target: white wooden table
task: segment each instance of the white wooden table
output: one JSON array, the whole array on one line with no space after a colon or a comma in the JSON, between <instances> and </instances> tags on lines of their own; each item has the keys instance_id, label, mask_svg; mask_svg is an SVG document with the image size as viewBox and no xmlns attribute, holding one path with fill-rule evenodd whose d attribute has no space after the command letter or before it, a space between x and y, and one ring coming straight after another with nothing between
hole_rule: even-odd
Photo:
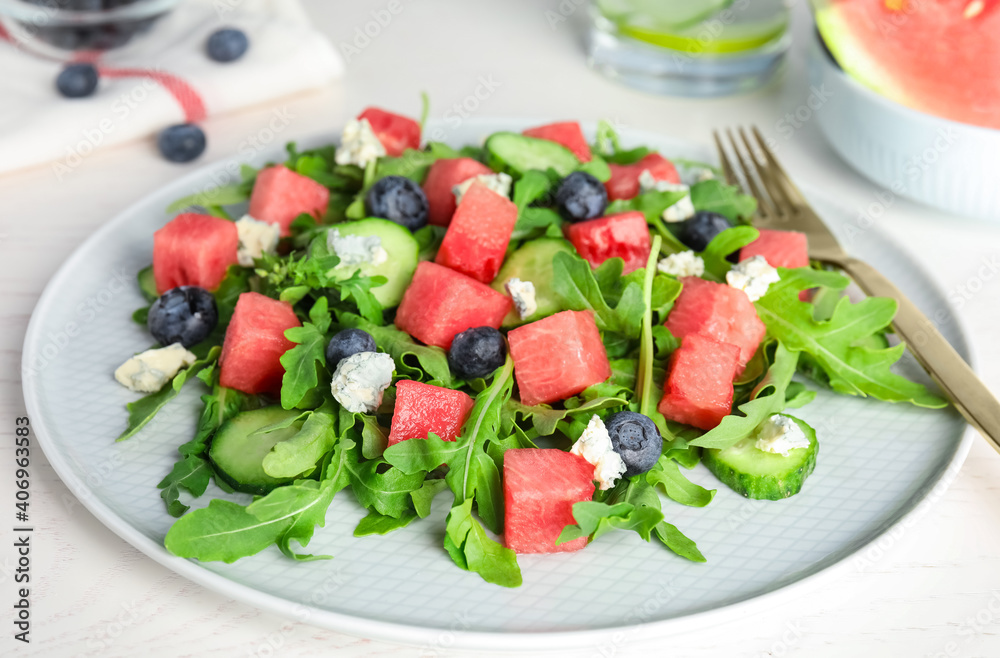
<instances>
[{"instance_id":1,"label":"white wooden table","mask_svg":"<svg viewBox=\"0 0 1000 658\"><path fill-rule=\"evenodd\" d=\"M804 2L796 6L796 44L783 79L749 96L709 101L651 97L611 83L585 68L579 29L583 8L556 22L581 0L478 2L418 0L343 2L304 0L317 23L335 43L351 45L346 77L328 92L288 99L282 106L293 120L274 140L284 141L335 128L365 105L374 104L416 115L420 91L430 93L433 116L521 116L616 120L624 125L707 142L712 126L754 122L779 140L783 160L798 179L821 188L897 239L930 269L972 335L984 378L1000 393L1000 275L1000 225L947 216L903 200L886 197L832 154L809 119L788 130L787 114L809 106L803 51L809 28ZM666 646L675 656L997 656L1000 646L1000 458L980 439L951 488L910 528L885 539L866 564L848 566L821 587L806 588L777 605L711 630L674 636L648 646L624 643L613 656L665 655ZM292 622L224 598L182 579L131 548L82 508L36 450L32 492L36 531L33 558L33 642L27 646L12 640L13 538L5 534L0 549L0 655L51 656L415 656L417 649L348 636ZM233 154L265 127L275 108L265 107L205 122L211 146L199 163L186 168L161 161L150 141L94 153L60 183L46 166L0 178L0 349L0 425L5 436L13 436L14 418L24 413L19 380L21 343L32 308L50 276L84 238L127 205L199 164ZM0 500L13 501L13 440L0 443ZM371 20L389 15L373 39L356 38ZM613 655L597 647L577 655Z\"/></svg>"}]
</instances>

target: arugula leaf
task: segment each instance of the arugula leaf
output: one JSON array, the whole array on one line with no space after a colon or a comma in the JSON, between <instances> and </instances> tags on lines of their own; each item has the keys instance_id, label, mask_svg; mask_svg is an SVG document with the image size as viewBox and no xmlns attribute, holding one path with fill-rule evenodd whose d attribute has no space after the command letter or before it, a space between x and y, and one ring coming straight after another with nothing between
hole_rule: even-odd
<instances>
[{"instance_id":1,"label":"arugula leaf","mask_svg":"<svg viewBox=\"0 0 1000 658\"><path fill-rule=\"evenodd\" d=\"M577 524L568 526L562 531L556 541L557 545L582 537L593 535L593 540L606 532L616 529L635 530L644 540L648 541L656 525L663 520L662 512L658 509L646 506L637 508L629 503L623 502L610 505L603 502L584 501L573 504L573 516Z\"/></svg>"},{"instance_id":2,"label":"arugula leaf","mask_svg":"<svg viewBox=\"0 0 1000 658\"><path fill-rule=\"evenodd\" d=\"M633 338L638 336L644 308L642 289L634 282L627 284L615 309L611 308L606 301L588 262L578 256L565 252L556 253L553 268L553 288L568 309L580 311L589 310L594 311L595 321L600 330L620 333Z\"/></svg>"},{"instance_id":3,"label":"arugula leaf","mask_svg":"<svg viewBox=\"0 0 1000 658\"><path fill-rule=\"evenodd\" d=\"M817 395L816 391L807 389L805 385L800 382L793 381L788 387L786 391L786 409L793 409L800 408L813 401Z\"/></svg>"},{"instance_id":4,"label":"arugula leaf","mask_svg":"<svg viewBox=\"0 0 1000 658\"><path fill-rule=\"evenodd\" d=\"M554 181L544 172L536 170L530 170L514 183L512 199L521 214L530 204L550 193Z\"/></svg>"},{"instance_id":5,"label":"arugula leaf","mask_svg":"<svg viewBox=\"0 0 1000 658\"><path fill-rule=\"evenodd\" d=\"M790 350L779 340L776 344L772 364L763 379L753 390L749 401L739 406L740 415L727 415L718 426L688 443L691 445L707 448L726 448L751 435L761 423L772 415L783 410L786 405L786 391L795 372L799 354Z\"/></svg>"},{"instance_id":6,"label":"arugula leaf","mask_svg":"<svg viewBox=\"0 0 1000 658\"><path fill-rule=\"evenodd\" d=\"M714 237L701 254L705 267L706 272L717 281L725 281L726 273L730 271L732 264L726 259L729 255L756 240L759 236L759 230L750 226L739 226L726 229Z\"/></svg>"},{"instance_id":7,"label":"arugula leaf","mask_svg":"<svg viewBox=\"0 0 1000 658\"><path fill-rule=\"evenodd\" d=\"M923 385L909 380L891 371L891 367L903 356L905 344L876 350L859 344L875 334L885 331L890 325L897 308L896 302L890 298L868 297L855 304L846 296L838 301L829 321L815 321L812 304L798 300L799 292L819 285L842 289L848 284L847 278L835 273L799 268L794 270L778 269L781 277L755 305L770 334L783 343L790 351L808 353L827 375L831 388L840 393L873 397L889 402L909 402L920 407L939 408L947 406L947 402L929 393Z\"/></svg>"},{"instance_id":8,"label":"arugula leaf","mask_svg":"<svg viewBox=\"0 0 1000 658\"><path fill-rule=\"evenodd\" d=\"M547 405L529 406L511 398L504 406L503 412L506 417L504 421L504 426L512 425L517 416L531 420L533 428L538 436L549 436L556 432L558 423L573 415L584 414L588 420L596 412L612 408L625 406L627 402L623 397L598 397L585 402L576 408L554 409Z\"/></svg>"},{"instance_id":9,"label":"arugula leaf","mask_svg":"<svg viewBox=\"0 0 1000 658\"><path fill-rule=\"evenodd\" d=\"M213 472L211 467L205 459L195 455L187 455L175 463L170 473L159 482L157 486L161 490L161 497L166 505L168 513L172 516L179 517L190 508L179 501L180 492L183 488L196 498L203 495L212 478Z\"/></svg>"},{"instance_id":10,"label":"arugula leaf","mask_svg":"<svg viewBox=\"0 0 1000 658\"><path fill-rule=\"evenodd\" d=\"M694 562L705 563L706 559L697 547L695 543L683 534L678 528L664 521L658 524L655 528L655 534L665 546L678 555Z\"/></svg>"},{"instance_id":11,"label":"arugula leaf","mask_svg":"<svg viewBox=\"0 0 1000 658\"><path fill-rule=\"evenodd\" d=\"M285 338L298 344L280 356L280 362L284 368L281 389L281 404L284 409L292 409L298 406L309 392L319 385L317 366L325 366L326 335L329 330L331 323L327 299L321 296L315 303L309 313L310 321L299 327L292 327L284 332Z\"/></svg>"},{"instance_id":12,"label":"arugula leaf","mask_svg":"<svg viewBox=\"0 0 1000 658\"><path fill-rule=\"evenodd\" d=\"M416 514L421 518L425 518L430 514L432 502L437 495L449 487L444 479L427 479L419 489L411 492L411 496Z\"/></svg>"},{"instance_id":13,"label":"arugula leaf","mask_svg":"<svg viewBox=\"0 0 1000 658\"><path fill-rule=\"evenodd\" d=\"M289 543L293 540L305 547L312 538L316 526L324 527L325 523L325 515L337 490L329 483L310 480L299 480L292 484L279 487L265 496L257 499L247 507L247 512L263 522L281 521L290 518L289 526L277 537L276 542L279 548L287 557L300 561L306 561L322 559L332 559L332 556L295 554Z\"/></svg>"},{"instance_id":14,"label":"arugula leaf","mask_svg":"<svg viewBox=\"0 0 1000 658\"><path fill-rule=\"evenodd\" d=\"M717 179L711 179L697 183L690 188L691 201L696 210L714 212L722 215L733 221L748 220L756 213L757 203L754 197L744 194L737 185L728 185Z\"/></svg>"},{"instance_id":15,"label":"arugula leaf","mask_svg":"<svg viewBox=\"0 0 1000 658\"><path fill-rule=\"evenodd\" d=\"M659 253L660 241L660 236L653 236L651 251L645 271L645 277L642 291L644 311L641 318L640 347L638 370L636 377L636 398L638 398L638 412L651 418L656 422L658 414L655 407L656 403L653 393L653 361L654 353L652 327L652 296L654 279L656 271L656 260ZM659 427L661 433L667 429L664 422L664 427Z\"/></svg>"},{"instance_id":16,"label":"arugula leaf","mask_svg":"<svg viewBox=\"0 0 1000 658\"><path fill-rule=\"evenodd\" d=\"M158 392L152 393L126 405L128 412L128 422L126 428L115 441L122 441L131 438L143 427L171 400L176 397L187 380L193 375L197 375L201 370L217 360L221 351L220 347L213 347L205 358L196 361L190 366L179 371L173 379Z\"/></svg>"},{"instance_id":17,"label":"arugula leaf","mask_svg":"<svg viewBox=\"0 0 1000 658\"><path fill-rule=\"evenodd\" d=\"M454 381L448 364L446 351L438 347L417 344L409 335L392 325L378 326L352 313L346 312L337 312L337 319L341 328L360 328L371 334L381 349L392 356L397 365L398 373L406 378L425 382L429 380L446 387L451 385Z\"/></svg>"},{"instance_id":18,"label":"arugula leaf","mask_svg":"<svg viewBox=\"0 0 1000 658\"><path fill-rule=\"evenodd\" d=\"M661 238L664 246L671 252L679 252L689 250L665 224L662 219L663 212L686 195L685 191L652 191L640 194L628 200L618 200L611 202L604 213L611 214L635 210L643 213L647 222Z\"/></svg>"},{"instance_id":19,"label":"arugula leaf","mask_svg":"<svg viewBox=\"0 0 1000 658\"><path fill-rule=\"evenodd\" d=\"M599 154L593 154L590 160L579 165L576 170L588 173L601 182L607 182L611 177L611 172L606 161Z\"/></svg>"},{"instance_id":20,"label":"arugula leaf","mask_svg":"<svg viewBox=\"0 0 1000 658\"><path fill-rule=\"evenodd\" d=\"M380 514L376 511L372 510L363 518L359 522L353 533L354 537L360 537L374 535L385 535L392 531L405 527L418 517L415 512L407 512L397 518Z\"/></svg>"},{"instance_id":21,"label":"arugula leaf","mask_svg":"<svg viewBox=\"0 0 1000 658\"><path fill-rule=\"evenodd\" d=\"M654 468L647 472L646 477L647 482L653 486L660 485L668 497L681 504L694 507L703 507L709 504L714 497L716 490L708 490L690 481L682 474L674 461L665 456L661 456Z\"/></svg>"},{"instance_id":22,"label":"arugula leaf","mask_svg":"<svg viewBox=\"0 0 1000 658\"><path fill-rule=\"evenodd\" d=\"M234 205L246 202L250 197L250 189L243 183L237 183L201 191L174 201L166 208L166 212L171 214L179 212L193 206L208 208L215 206Z\"/></svg>"},{"instance_id":23,"label":"arugula leaf","mask_svg":"<svg viewBox=\"0 0 1000 658\"><path fill-rule=\"evenodd\" d=\"M333 447L338 438L334 428L334 419L331 414L319 411L314 411L309 413L298 432L286 440L277 443L263 459L263 469L266 474L275 478L292 478L311 471Z\"/></svg>"},{"instance_id":24,"label":"arugula leaf","mask_svg":"<svg viewBox=\"0 0 1000 658\"><path fill-rule=\"evenodd\" d=\"M446 549L461 568L478 573L485 581L506 587L519 587L522 583L522 577L514 552L489 538L483 528L471 515L472 499L467 499L452 508L447 518L445 544Z\"/></svg>"},{"instance_id":25,"label":"arugula leaf","mask_svg":"<svg viewBox=\"0 0 1000 658\"><path fill-rule=\"evenodd\" d=\"M417 240L419 248L419 260L434 260L442 242L446 231L446 227L437 226L428 224L414 232L414 236Z\"/></svg>"}]
</instances>

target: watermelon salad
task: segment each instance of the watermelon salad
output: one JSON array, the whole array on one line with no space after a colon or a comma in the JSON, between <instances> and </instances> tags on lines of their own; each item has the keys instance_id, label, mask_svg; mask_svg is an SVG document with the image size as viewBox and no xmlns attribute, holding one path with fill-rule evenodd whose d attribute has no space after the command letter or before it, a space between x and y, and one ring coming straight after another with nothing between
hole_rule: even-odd
<instances>
[{"instance_id":1,"label":"watermelon salad","mask_svg":"<svg viewBox=\"0 0 1000 658\"><path fill-rule=\"evenodd\" d=\"M610 125L601 122L591 145L575 121L489 135L483 144L456 149L439 142L421 143L421 122L371 107L346 125L340 144L302 151L290 143L285 160L242 171L242 181L179 200L168 209L175 216L154 234L152 265L138 273L138 285L150 304L133 314L159 345L127 359L114 374L119 383L147 395L129 404L124 440L138 433L184 386L200 388L203 406L195 433L157 487L175 522L164 539L168 551L183 557L231 562L274 545L296 561L328 557L302 553L336 494L348 488L364 511L354 536L383 535L427 518L434 504L449 506L442 546L458 566L500 586L521 584L517 553L576 552L611 530L629 530L689 560L705 561L702 551L670 521L672 505L706 506L717 493L689 481L684 473L702 462L727 488L753 499L777 500L800 493L817 463L818 436L794 411L814 399L817 389L937 408L945 402L890 369L905 349L887 337L896 303L873 297L855 303L845 295L846 277L810 263L804 234L753 228L755 201L717 179L711 166L668 157L641 145L625 148ZM246 496L219 497L190 510L212 487Z\"/></svg>"}]
</instances>

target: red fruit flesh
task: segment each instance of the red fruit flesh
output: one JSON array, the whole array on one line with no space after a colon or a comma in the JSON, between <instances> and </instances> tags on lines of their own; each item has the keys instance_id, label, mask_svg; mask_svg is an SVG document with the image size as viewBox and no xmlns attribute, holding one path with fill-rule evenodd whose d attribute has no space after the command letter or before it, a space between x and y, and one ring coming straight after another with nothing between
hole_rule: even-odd
<instances>
[{"instance_id":1,"label":"red fruit flesh","mask_svg":"<svg viewBox=\"0 0 1000 658\"><path fill-rule=\"evenodd\" d=\"M396 114L374 107L368 107L356 119L366 119L389 156L398 157L407 149L419 149L421 134L420 124L411 118Z\"/></svg>"},{"instance_id":2,"label":"red fruit flesh","mask_svg":"<svg viewBox=\"0 0 1000 658\"><path fill-rule=\"evenodd\" d=\"M517 221L518 210L515 204L480 183L474 183L466 192L457 208L439 249L435 262L465 274L483 283L489 284L496 276L504 260L513 229Z\"/></svg>"},{"instance_id":3,"label":"red fruit flesh","mask_svg":"<svg viewBox=\"0 0 1000 658\"><path fill-rule=\"evenodd\" d=\"M597 327L590 311L564 311L510 331L508 337L521 402L528 405L554 402L576 395L589 386L602 382L611 376L611 368Z\"/></svg>"},{"instance_id":4,"label":"red fruit flesh","mask_svg":"<svg viewBox=\"0 0 1000 658\"><path fill-rule=\"evenodd\" d=\"M643 170L648 170L654 179L678 184L682 181L674 165L668 160L656 153L650 153L638 161L628 165L620 165L609 163L611 178L604 184L610 200L630 199L639 194L640 188L639 178Z\"/></svg>"},{"instance_id":5,"label":"red fruit flesh","mask_svg":"<svg viewBox=\"0 0 1000 658\"><path fill-rule=\"evenodd\" d=\"M275 395L280 393L284 368L280 362L281 356L296 345L284 336L285 330L301 325L290 304L253 292L247 292L240 295L226 333L220 358L220 385L251 394L269 393Z\"/></svg>"},{"instance_id":6,"label":"red fruit flesh","mask_svg":"<svg viewBox=\"0 0 1000 658\"><path fill-rule=\"evenodd\" d=\"M806 234L800 232L768 229L759 229L760 235L756 240L740 250L740 261L758 255L763 256L772 267L795 268L809 266L808 245Z\"/></svg>"},{"instance_id":7,"label":"red fruit flesh","mask_svg":"<svg viewBox=\"0 0 1000 658\"><path fill-rule=\"evenodd\" d=\"M255 219L269 223L277 223L280 227L282 236L290 236L290 226L293 220L301 214L305 213L319 219L325 214L329 201L329 189L312 179L292 171L283 165L275 165L259 172L253 189L248 212Z\"/></svg>"},{"instance_id":8,"label":"red fruit flesh","mask_svg":"<svg viewBox=\"0 0 1000 658\"><path fill-rule=\"evenodd\" d=\"M503 482L505 511L505 545L518 553L548 553L576 551L586 546L587 538L583 537L557 545L556 540L566 525L576 524L572 511L573 503L591 500L595 489L593 482L594 467L582 457L556 449L513 449L504 454Z\"/></svg>"},{"instance_id":9,"label":"red fruit flesh","mask_svg":"<svg viewBox=\"0 0 1000 658\"><path fill-rule=\"evenodd\" d=\"M428 200L429 208L429 223L441 226L448 226L456 209L456 204L453 187L475 176L493 173L491 169L473 158L438 159L430 166L422 187Z\"/></svg>"},{"instance_id":10,"label":"red fruit flesh","mask_svg":"<svg viewBox=\"0 0 1000 658\"><path fill-rule=\"evenodd\" d=\"M624 260L624 275L646 266L651 246L650 233L644 216L641 212L631 211L587 221L570 224L567 229L567 237L577 250L579 254L595 268L610 258L619 257Z\"/></svg>"},{"instance_id":11,"label":"red fruit flesh","mask_svg":"<svg viewBox=\"0 0 1000 658\"><path fill-rule=\"evenodd\" d=\"M694 426L707 431L715 427L731 412L734 393L733 380L736 374L740 352L738 346L717 341L704 336L694 334L684 337L681 346L671 355L670 370L664 389L664 395L658 406L659 411L668 419Z\"/></svg>"},{"instance_id":12,"label":"red fruit flesh","mask_svg":"<svg viewBox=\"0 0 1000 658\"><path fill-rule=\"evenodd\" d=\"M427 437L430 432L447 441L454 441L459 434L474 404L472 398L463 392L409 380L399 380L396 385L396 398L388 444L390 446L405 440Z\"/></svg>"},{"instance_id":13,"label":"red fruit flesh","mask_svg":"<svg viewBox=\"0 0 1000 658\"><path fill-rule=\"evenodd\" d=\"M591 160L592 155L579 123L574 121L567 121L548 124L523 131L526 136L544 139L558 143L570 150L582 162L587 162Z\"/></svg>"},{"instance_id":14,"label":"red fruit flesh","mask_svg":"<svg viewBox=\"0 0 1000 658\"><path fill-rule=\"evenodd\" d=\"M184 213L176 217L154 233L153 271L158 293L162 294L172 288L186 285L197 286L210 290L216 289L223 279L229 266L237 263L238 235L235 223L221 218L193 213Z\"/></svg>"}]
</instances>

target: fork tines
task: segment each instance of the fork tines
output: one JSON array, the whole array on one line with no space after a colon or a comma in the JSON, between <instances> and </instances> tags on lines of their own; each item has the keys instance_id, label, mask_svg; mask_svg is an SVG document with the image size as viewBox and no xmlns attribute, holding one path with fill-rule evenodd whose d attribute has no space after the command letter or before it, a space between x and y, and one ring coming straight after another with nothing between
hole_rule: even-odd
<instances>
[{"instance_id":1,"label":"fork tines","mask_svg":"<svg viewBox=\"0 0 1000 658\"><path fill-rule=\"evenodd\" d=\"M717 131L713 131L713 136L719 155L724 175L730 184L740 185L758 201L758 217L765 221L773 218L791 215L805 203L804 198L785 172L768 146L767 141L756 127L751 126L749 130L741 126L737 128L738 138L733 129L726 129L727 141Z\"/></svg>"}]
</instances>

